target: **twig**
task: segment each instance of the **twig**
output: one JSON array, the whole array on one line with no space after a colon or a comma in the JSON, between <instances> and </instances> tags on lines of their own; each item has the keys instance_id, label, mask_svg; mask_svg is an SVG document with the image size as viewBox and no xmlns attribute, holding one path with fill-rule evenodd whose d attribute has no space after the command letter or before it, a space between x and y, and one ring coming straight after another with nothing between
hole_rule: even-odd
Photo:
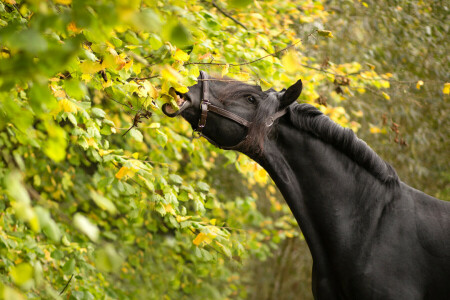
<instances>
[{"instance_id":1,"label":"twig","mask_svg":"<svg viewBox=\"0 0 450 300\"><path fill-rule=\"evenodd\" d=\"M196 64L199 65L222 65L237 66L241 66L251 64L259 61L270 56L275 56L280 53L284 51L285 51L301 42L301 40L298 40L292 44L282 49L259 58L251 61L240 63L229 63L231 64L226 63L200 62L190 62L183 64L186 65Z\"/></svg>"},{"instance_id":2,"label":"twig","mask_svg":"<svg viewBox=\"0 0 450 300\"><path fill-rule=\"evenodd\" d=\"M141 111L136 110L130 106L117 100L116 100L113 98L107 93L104 94L107 96L107 99L111 100L119 104L128 108L133 111L138 113L139 112Z\"/></svg>"},{"instance_id":3,"label":"twig","mask_svg":"<svg viewBox=\"0 0 450 300\"><path fill-rule=\"evenodd\" d=\"M159 75L155 75L151 76L145 77L138 78L140 77L131 77L127 79L127 81L136 80L134 81L139 81L146 80L154 78L159 77Z\"/></svg>"},{"instance_id":4,"label":"twig","mask_svg":"<svg viewBox=\"0 0 450 300\"><path fill-rule=\"evenodd\" d=\"M211 1L212 5L216 8L224 15L229 18L237 24L244 28L246 30L248 30L246 26L232 16L228 13L226 12L215 3L215 1Z\"/></svg>"},{"instance_id":5,"label":"twig","mask_svg":"<svg viewBox=\"0 0 450 300\"><path fill-rule=\"evenodd\" d=\"M16 4L13 4L13 6L19 14L23 19L26 19L22 14Z\"/></svg>"},{"instance_id":6,"label":"twig","mask_svg":"<svg viewBox=\"0 0 450 300\"><path fill-rule=\"evenodd\" d=\"M73 273L67 283L63 289L60 293L59 295L61 296L64 292L70 283L74 275Z\"/></svg>"}]
</instances>

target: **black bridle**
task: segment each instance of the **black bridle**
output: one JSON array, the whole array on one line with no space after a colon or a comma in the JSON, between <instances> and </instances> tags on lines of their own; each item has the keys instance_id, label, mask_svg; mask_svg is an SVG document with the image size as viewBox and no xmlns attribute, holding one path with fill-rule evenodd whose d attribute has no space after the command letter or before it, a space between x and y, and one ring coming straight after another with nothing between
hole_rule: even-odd
<instances>
[{"instance_id":1,"label":"black bridle","mask_svg":"<svg viewBox=\"0 0 450 300\"><path fill-rule=\"evenodd\" d=\"M205 136L202 132L206 124L208 113L209 111L222 116L248 128L251 126L252 122L249 121L235 114L217 106L213 105L209 100L209 96L208 81L206 77L206 73L204 71L200 71L200 77L199 79L202 83L202 90L200 106L201 111L199 121L197 126L194 130L198 137L203 137L216 146L220 148L229 150L236 149L247 139L247 136L234 146L221 146L209 137ZM267 121L265 126L269 127L272 126L275 121L282 116L287 113L287 107L270 116Z\"/></svg>"}]
</instances>

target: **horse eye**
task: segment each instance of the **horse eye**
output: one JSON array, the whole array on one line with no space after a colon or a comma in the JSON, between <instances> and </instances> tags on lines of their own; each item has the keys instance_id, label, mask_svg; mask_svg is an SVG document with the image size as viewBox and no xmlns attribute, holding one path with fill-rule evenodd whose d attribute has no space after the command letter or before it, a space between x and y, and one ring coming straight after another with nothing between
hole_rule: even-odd
<instances>
[{"instance_id":1,"label":"horse eye","mask_svg":"<svg viewBox=\"0 0 450 300\"><path fill-rule=\"evenodd\" d=\"M252 103L253 105L256 101L256 99L252 96L247 96L247 98L246 98L248 102Z\"/></svg>"}]
</instances>

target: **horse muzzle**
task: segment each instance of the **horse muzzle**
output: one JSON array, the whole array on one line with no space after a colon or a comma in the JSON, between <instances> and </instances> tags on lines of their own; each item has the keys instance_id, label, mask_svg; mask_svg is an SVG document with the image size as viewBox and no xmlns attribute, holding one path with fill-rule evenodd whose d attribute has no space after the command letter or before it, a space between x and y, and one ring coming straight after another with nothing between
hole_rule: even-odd
<instances>
[{"instance_id":1,"label":"horse muzzle","mask_svg":"<svg viewBox=\"0 0 450 300\"><path fill-rule=\"evenodd\" d=\"M183 94L177 93L177 97L176 102L178 106L178 110L175 110L171 104L167 103L163 104L162 109L163 113L169 117L173 118L174 117L178 116L183 111L190 106L191 101L190 101L189 97L185 94Z\"/></svg>"}]
</instances>

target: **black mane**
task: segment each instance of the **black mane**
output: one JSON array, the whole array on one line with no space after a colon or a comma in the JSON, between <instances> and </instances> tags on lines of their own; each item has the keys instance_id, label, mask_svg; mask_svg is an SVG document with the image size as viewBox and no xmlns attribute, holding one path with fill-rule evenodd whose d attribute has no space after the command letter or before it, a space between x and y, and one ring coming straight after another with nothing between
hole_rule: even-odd
<instances>
[{"instance_id":1,"label":"black mane","mask_svg":"<svg viewBox=\"0 0 450 300\"><path fill-rule=\"evenodd\" d=\"M398 182L399 180L394 168L378 156L363 140L359 139L351 129L345 128L334 122L315 107L308 104L293 104L290 110L290 119L294 126L311 134L334 147L342 152L359 165L363 167L377 178L384 182Z\"/></svg>"}]
</instances>

